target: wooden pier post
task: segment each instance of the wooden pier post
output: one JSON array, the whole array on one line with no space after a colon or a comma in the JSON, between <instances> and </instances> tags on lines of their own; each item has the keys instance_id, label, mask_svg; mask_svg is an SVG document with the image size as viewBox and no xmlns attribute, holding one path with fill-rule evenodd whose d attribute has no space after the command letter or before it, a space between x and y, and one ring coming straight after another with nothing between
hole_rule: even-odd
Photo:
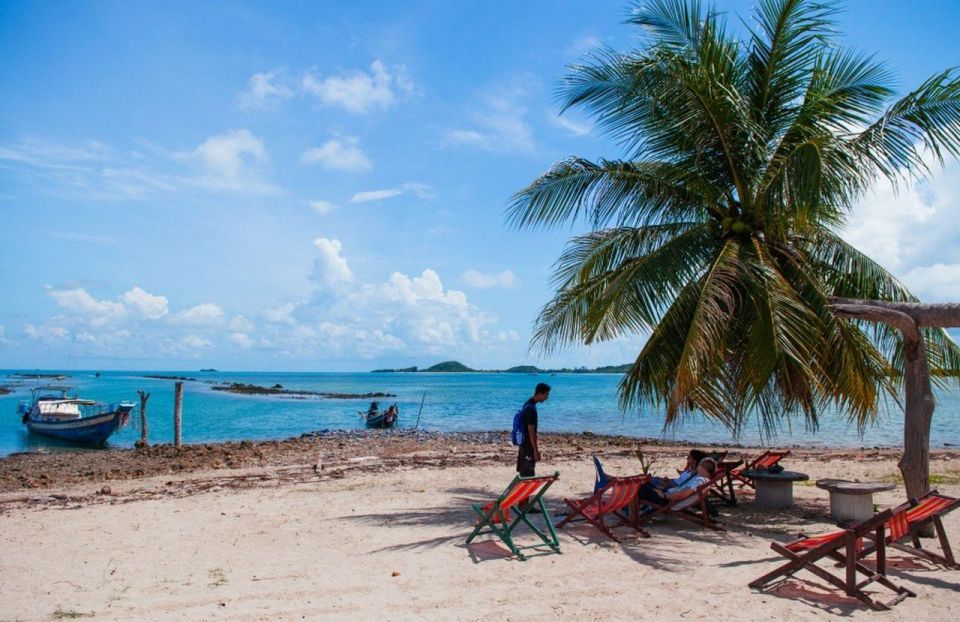
<instances>
[{"instance_id":1,"label":"wooden pier post","mask_svg":"<svg viewBox=\"0 0 960 622\"><path fill-rule=\"evenodd\" d=\"M141 438L137 446L148 446L148 431L147 408L147 402L150 396L149 392L139 390L137 391L140 401Z\"/></svg>"},{"instance_id":2,"label":"wooden pier post","mask_svg":"<svg viewBox=\"0 0 960 622\"><path fill-rule=\"evenodd\" d=\"M174 426L174 443L175 447L181 447L182 402L183 398L183 382L175 382Z\"/></svg>"}]
</instances>

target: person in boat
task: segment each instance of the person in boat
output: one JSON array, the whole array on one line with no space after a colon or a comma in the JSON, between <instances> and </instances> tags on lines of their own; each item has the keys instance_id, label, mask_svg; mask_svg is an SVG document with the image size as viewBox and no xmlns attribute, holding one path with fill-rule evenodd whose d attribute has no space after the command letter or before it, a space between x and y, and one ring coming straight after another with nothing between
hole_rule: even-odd
<instances>
[{"instance_id":1,"label":"person in boat","mask_svg":"<svg viewBox=\"0 0 960 622\"><path fill-rule=\"evenodd\" d=\"M398 413L398 409L397 404L393 404L388 408L386 412L384 421L385 425L389 426L394 422L397 417Z\"/></svg>"},{"instance_id":2,"label":"person in boat","mask_svg":"<svg viewBox=\"0 0 960 622\"><path fill-rule=\"evenodd\" d=\"M379 410L379 402L375 401L372 401L368 410L367 413L368 416L377 414Z\"/></svg>"},{"instance_id":3,"label":"person in boat","mask_svg":"<svg viewBox=\"0 0 960 622\"><path fill-rule=\"evenodd\" d=\"M716 472L717 465L716 461L709 457L701 460L697 466L695 475L686 480L683 484L663 490L649 484L641 487L638 492L638 499L641 504L663 506L672 501L681 500L695 494L698 488L709 481Z\"/></svg>"}]
</instances>

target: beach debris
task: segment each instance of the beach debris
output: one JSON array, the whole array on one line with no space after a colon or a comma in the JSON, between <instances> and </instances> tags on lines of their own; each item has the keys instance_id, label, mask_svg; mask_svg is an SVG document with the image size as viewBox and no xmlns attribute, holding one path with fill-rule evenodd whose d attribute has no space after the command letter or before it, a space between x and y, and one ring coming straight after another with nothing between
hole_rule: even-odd
<instances>
[{"instance_id":1,"label":"beach debris","mask_svg":"<svg viewBox=\"0 0 960 622\"><path fill-rule=\"evenodd\" d=\"M398 571L393 571L391 574L392 577L396 577L400 576L401 573Z\"/></svg>"},{"instance_id":2,"label":"beach debris","mask_svg":"<svg viewBox=\"0 0 960 622\"><path fill-rule=\"evenodd\" d=\"M653 464L657 462L657 458L649 457L643 453L642 446L637 446L635 453L640 463L642 472L644 475L648 475Z\"/></svg>"},{"instance_id":3,"label":"beach debris","mask_svg":"<svg viewBox=\"0 0 960 622\"><path fill-rule=\"evenodd\" d=\"M100 489L99 494L102 495L111 495L112 493L111 487L105 485Z\"/></svg>"}]
</instances>

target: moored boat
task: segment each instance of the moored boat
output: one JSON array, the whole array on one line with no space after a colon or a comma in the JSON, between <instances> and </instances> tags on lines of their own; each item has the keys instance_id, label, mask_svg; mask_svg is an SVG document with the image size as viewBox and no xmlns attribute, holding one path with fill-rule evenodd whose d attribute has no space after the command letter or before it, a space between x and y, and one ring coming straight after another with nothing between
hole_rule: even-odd
<instances>
[{"instance_id":1,"label":"moored boat","mask_svg":"<svg viewBox=\"0 0 960 622\"><path fill-rule=\"evenodd\" d=\"M365 412L359 413L364 417L365 423L368 428L378 428L382 429L394 427L399 417L398 404L394 404L385 410L381 411L378 402L371 402L370 408Z\"/></svg>"},{"instance_id":2,"label":"moored boat","mask_svg":"<svg viewBox=\"0 0 960 622\"><path fill-rule=\"evenodd\" d=\"M58 386L43 386L32 389L32 400L20 402L18 410L23 422L31 432L74 442L102 444L115 432L129 421L130 414L135 406L134 402L102 403L69 395L70 387Z\"/></svg>"}]
</instances>

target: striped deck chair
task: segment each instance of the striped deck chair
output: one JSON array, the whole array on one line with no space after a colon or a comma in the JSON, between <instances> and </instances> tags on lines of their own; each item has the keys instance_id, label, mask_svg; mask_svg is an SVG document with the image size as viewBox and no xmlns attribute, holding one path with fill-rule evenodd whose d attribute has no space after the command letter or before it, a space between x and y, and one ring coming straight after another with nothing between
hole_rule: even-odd
<instances>
[{"instance_id":1,"label":"striped deck chair","mask_svg":"<svg viewBox=\"0 0 960 622\"><path fill-rule=\"evenodd\" d=\"M639 515L638 520L640 527L659 516L676 516L700 526L719 531L725 531L723 525L716 519L711 516L708 506L708 500L712 488L722 481L726 474L724 470L718 467L713 476L697 488L695 493L683 499L673 501L663 506L647 505L653 510Z\"/></svg>"},{"instance_id":2,"label":"striped deck chair","mask_svg":"<svg viewBox=\"0 0 960 622\"><path fill-rule=\"evenodd\" d=\"M542 498L547 489L559 479L559 471L551 476L522 477L517 475L503 493L495 500L483 506L473 505L473 509L478 516L477 525L465 542L469 545L475 537L483 533L492 533L499 537L520 560L525 561L523 550L545 546L560 554L558 539L548 510ZM518 546L513 540L513 531L522 521L541 539L537 544L522 546ZM545 523L545 532L532 523L528 515L535 512L534 508L539 509ZM511 517L512 511L517 516Z\"/></svg>"},{"instance_id":3,"label":"striped deck chair","mask_svg":"<svg viewBox=\"0 0 960 622\"><path fill-rule=\"evenodd\" d=\"M909 530L904 510L896 515L889 509L849 528L809 538L802 534L795 540L784 545L777 542L771 542L771 549L788 559L787 563L751 582L749 586L758 590L781 576L785 578L805 569L832 585L841 589L849 596L854 597L873 609L887 610L908 596L916 596L913 592L890 581L886 575L886 544L885 529L890 526L897 530ZM864 592L863 587L875 582L896 593L894 599L885 603L877 601ZM864 537L871 536L876 543L876 568L870 568L861 563ZM845 576L841 578L816 563L822 560L839 563L845 570ZM867 577L858 583L858 573Z\"/></svg>"},{"instance_id":4,"label":"striped deck chair","mask_svg":"<svg viewBox=\"0 0 960 622\"><path fill-rule=\"evenodd\" d=\"M960 565L956 562L942 522L942 517L960 506L960 499L940 494L936 489L918 499L914 499L892 510L895 518L902 515L907 526L887 524L886 546L917 556L950 569L960 569ZM919 534L922 529L932 522L938 537L942 554L938 554L922 547ZM874 543L862 550L861 557L872 554L878 546ZM903 543L909 536L912 546Z\"/></svg>"},{"instance_id":5,"label":"striped deck chair","mask_svg":"<svg viewBox=\"0 0 960 622\"><path fill-rule=\"evenodd\" d=\"M590 497L580 500L563 499L570 508L570 513L558 524L558 528L576 520L586 520L615 542L620 542L606 521L607 516L615 518L623 525L631 527L644 537L649 537L649 533L629 518L624 511L627 506L636 499L639 488L652 479L646 475L625 477L607 477L607 483L593 493Z\"/></svg>"},{"instance_id":6,"label":"striped deck chair","mask_svg":"<svg viewBox=\"0 0 960 622\"><path fill-rule=\"evenodd\" d=\"M782 451L776 451L768 450L752 461L747 463L742 468L735 468L730 471L731 478L740 482L739 486L741 489L747 486L755 488L754 480L748 476L743 475L744 471L750 470L767 469L778 464L782 459L790 454L790 450Z\"/></svg>"}]
</instances>

